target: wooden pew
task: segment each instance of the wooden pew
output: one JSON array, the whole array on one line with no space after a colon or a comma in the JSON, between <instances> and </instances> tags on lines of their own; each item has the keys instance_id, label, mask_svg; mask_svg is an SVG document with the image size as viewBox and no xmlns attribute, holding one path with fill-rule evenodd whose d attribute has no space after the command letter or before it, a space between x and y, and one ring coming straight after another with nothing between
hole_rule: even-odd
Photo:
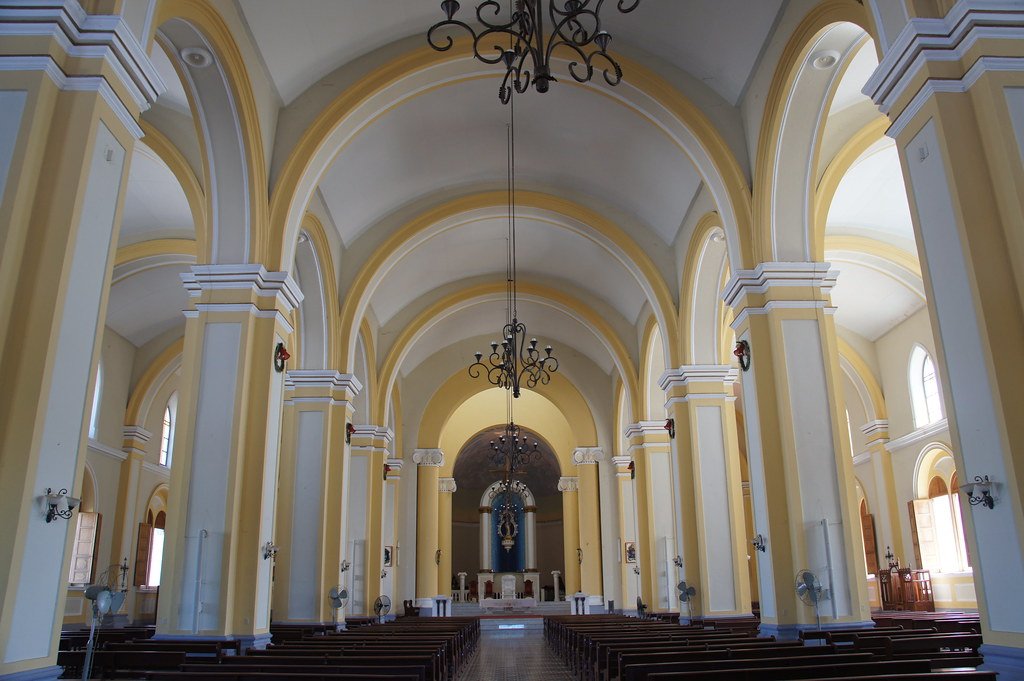
<instances>
[{"instance_id":1,"label":"wooden pew","mask_svg":"<svg viewBox=\"0 0 1024 681\"><path fill-rule=\"evenodd\" d=\"M96 678L123 678L128 675L138 677L141 673L152 670L176 670L186 661L186 654L178 651L106 650L95 650L93 659L92 676ZM72 651L58 651L57 664L64 668L64 677L81 677L86 655L86 650L74 650Z\"/></svg>"},{"instance_id":2,"label":"wooden pew","mask_svg":"<svg viewBox=\"0 0 1024 681\"><path fill-rule=\"evenodd\" d=\"M859 676L872 677L880 681L901 674L931 673L927 660L887 661L870 660L866 661L830 663L826 665L814 666L767 665L758 660L745 660L743 666L723 668L718 667L711 663L703 669L671 670L658 671L636 678L645 681L667 681L671 680L688 681L699 679L709 681L788 681L800 679Z\"/></svg>"}]
</instances>

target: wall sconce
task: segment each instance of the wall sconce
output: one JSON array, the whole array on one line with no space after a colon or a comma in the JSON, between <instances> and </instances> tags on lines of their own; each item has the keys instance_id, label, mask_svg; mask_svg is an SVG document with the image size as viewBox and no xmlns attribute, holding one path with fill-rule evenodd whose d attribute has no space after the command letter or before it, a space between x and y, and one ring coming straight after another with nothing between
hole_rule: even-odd
<instances>
[{"instance_id":1,"label":"wall sconce","mask_svg":"<svg viewBox=\"0 0 1024 681\"><path fill-rule=\"evenodd\" d=\"M350 561L346 559L341 562L339 566L340 568L340 572L343 573L350 569L351 565Z\"/></svg>"},{"instance_id":2,"label":"wall sconce","mask_svg":"<svg viewBox=\"0 0 1024 681\"><path fill-rule=\"evenodd\" d=\"M352 423L348 422L346 425L346 443L351 445L351 437L355 432L356 428Z\"/></svg>"},{"instance_id":3,"label":"wall sconce","mask_svg":"<svg viewBox=\"0 0 1024 681\"><path fill-rule=\"evenodd\" d=\"M387 571L384 569L382 569L380 575L380 579L384 580L387 576Z\"/></svg>"},{"instance_id":4,"label":"wall sconce","mask_svg":"<svg viewBox=\"0 0 1024 681\"><path fill-rule=\"evenodd\" d=\"M49 523L58 517L68 520L72 517L73 510L79 506L81 502L79 498L69 497L67 489L62 489L55 494L51 488L47 488L45 495L43 498L46 509L45 522Z\"/></svg>"},{"instance_id":5,"label":"wall sconce","mask_svg":"<svg viewBox=\"0 0 1024 681\"><path fill-rule=\"evenodd\" d=\"M630 479L635 481L636 473L635 462L631 460L628 465L627 469L630 473Z\"/></svg>"},{"instance_id":6,"label":"wall sconce","mask_svg":"<svg viewBox=\"0 0 1024 681\"><path fill-rule=\"evenodd\" d=\"M263 546L263 559L266 560L274 558L279 550L279 547L272 542L268 540Z\"/></svg>"},{"instance_id":7,"label":"wall sconce","mask_svg":"<svg viewBox=\"0 0 1024 681\"><path fill-rule=\"evenodd\" d=\"M385 482L387 481L387 477L389 472L390 472L391 468L386 462L383 466L383 478Z\"/></svg>"},{"instance_id":8,"label":"wall sconce","mask_svg":"<svg viewBox=\"0 0 1024 681\"><path fill-rule=\"evenodd\" d=\"M764 536L760 533L755 536L751 542L754 549L762 553L766 551L766 541Z\"/></svg>"},{"instance_id":9,"label":"wall sconce","mask_svg":"<svg viewBox=\"0 0 1024 681\"><path fill-rule=\"evenodd\" d=\"M634 574L638 575L640 574L640 570L639 566L634 566L633 569Z\"/></svg>"},{"instance_id":10,"label":"wall sconce","mask_svg":"<svg viewBox=\"0 0 1024 681\"><path fill-rule=\"evenodd\" d=\"M678 555L673 558L673 564L678 568L682 568L683 566L683 560L682 562L681 556Z\"/></svg>"},{"instance_id":11,"label":"wall sconce","mask_svg":"<svg viewBox=\"0 0 1024 681\"><path fill-rule=\"evenodd\" d=\"M741 340L737 342L733 352L734 356L738 358L740 366L743 371L749 371L751 354L749 343L745 340Z\"/></svg>"},{"instance_id":12,"label":"wall sconce","mask_svg":"<svg viewBox=\"0 0 1024 681\"><path fill-rule=\"evenodd\" d=\"M284 371L286 361L291 357L283 342L279 342L276 346L274 354L274 367L276 372L281 373Z\"/></svg>"},{"instance_id":13,"label":"wall sconce","mask_svg":"<svg viewBox=\"0 0 1024 681\"><path fill-rule=\"evenodd\" d=\"M986 474L985 476L975 476L974 481L961 485L960 490L968 497L969 503L973 506L981 505L990 509L994 508L995 501L993 493L995 485Z\"/></svg>"},{"instance_id":14,"label":"wall sconce","mask_svg":"<svg viewBox=\"0 0 1024 681\"><path fill-rule=\"evenodd\" d=\"M582 548L579 547L576 549L577 553L578 562L581 566L582 565L583 559L583 552Z\"/></svg>"},{"instance_id":15,"label":"wall sconce","mask_svg":"<svg viewBox=\"0 0 1024 681\"><path fill-rule=\"evenodd\" d=\"M437 549L435 552L435 564L439 566L441 558L442 553L441 549Z\"/></svg>"},{"instance_id":16,"label":"wall sconce","mask_svg":"<svg viewBox=\"0 0 1024 681\"><path fill-rule=\"evenodd\" d=\"M675 427L674 418L670 418L666 420L664 427L669 433L670 439L675 439Z\"/></svg>"}]
</instances>

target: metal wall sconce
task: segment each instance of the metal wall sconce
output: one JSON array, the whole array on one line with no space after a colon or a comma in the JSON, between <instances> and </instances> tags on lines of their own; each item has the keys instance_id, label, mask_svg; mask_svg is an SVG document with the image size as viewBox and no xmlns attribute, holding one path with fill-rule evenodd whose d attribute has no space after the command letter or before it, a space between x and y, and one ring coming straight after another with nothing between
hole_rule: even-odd
<instances>
[{"instance_id":1,"label":"metal wall sconce","mask_svg":"<svg viewBox=\"0 0 1024 681\"><path fill-rule=\"evenodd\" d=\"M291 357L283 342L278 342L275 348L274 357L274 367L276 372L281 373L284 371L286 361Z\"/></svg>"},{"instance_id":2,"label":"metal wall sconce","mask_svg":"<svg viewBox=\"0 0 1024 681\"><path fill-rule=\"evenodd\" d=\"M384 580L387 576L387 571L384 569L382 569L380 575L380 579Z\"/></svg>"},{"instance_id":3,"label":"metal wall sconce","mask_svg":"<svg viewBox=\"0 0 1024 681\"><path fill-rule=\"evenodd\" d=\"M640 574L640 570L639 566L634 566L633 569L634 574L638 575Z\"/></svg>"},{"instance_id":4,"label":"metal wall sconce","mask_svg":"<svg viewBox=\"0 0 1024 681\"><path fill-rule=\"evenodd\" d=\"M764 536L760 533L755 536L751 542L754 549L762 553L766 551L766 540Z\"/></svg>"},{"instance_id":5,"label":"metal wall sconce","mask_svg":"<svg viewBox=\"0 0 1024 681\"><path fill-rule=\"evenodd\" d=\"M45 495L43 497L46 509L45 522L49 523L58 517L68 520L72 517L72 511L82 503L80 499L69 496L67 489L62 489L58 492L54 493L52 488L47 488Z\"/></svg>"},{"instance_id":6,"label":"metal wall sconce","mask_svg":"<svg viewBox=\"0 0 1024 681\"><path fill-rule=\"evenodd\" d=\"M350 561L346 559L341 562L339 566L341 574L350 569L351 565Z\"/></svg>"},{"instance_id":7,"label":"metal wall sconce","mask_svg":"<svg viewBox=\"0 0 1024 681\"><path fill-rule=\"evenodd\" d=\"M346 444L351 444L351 437L355 432L355 427L352 423L348 422L346 425Z\"/></svg>"},{"instance_id":8,"label":"metal wall sconce","mask_svg":"<svg viewBox=\"0 0 1024 681\"><path fill-rule=\"evenodd\" d=\"M263 559L267 560L275 557L279 550L279 547L272 542L268 540L262 547L263 551Z\"/></svg>"},{"instance_id":9,"label":"metal wall sconce","mask_svg":"<svg viewBox=\"0 0 1024 681\"><path fill-rule=\"evenodd\" d=\"M664 427L669 433L670 439L675 439L675 427L674 418L670 418L666 420Z\"/></svg>"},{"instance_id":10,"label":"metal wall sconce","mask_svg":"<svg viewBox=\"0 0 1024 681\"><path fill-rule=\"evenodd\" d=\"M995 503L995 499L993 495L995 485L986 474L985 476L975 476L974 481L961 485L960 489L968 498L969 503L973 506L981 505L993 510Z\"/></svg>"},{"instance_id":11,"label":"metal wall sconce","mask_svg":"<svg viewBox=\"0 0 1024 681\"><path fill-rule=\"evenodd\" d=\"M682 568L683 566L683 560L682 562L681 556L678 555L673 558L673 564L678 568Z\"/></svg>"},{"instance_id":12,"label":"metal wall sconce","mask_svg":"<svg viewBox=\"0 0 1024 681\"><path fill-rule=\"evenodd\" d=\"M749 343L745 340L739 340L736 344L733 354L736 356L743 371L749 371L751 354Z\"/></svg>"},{"instance_id":13,"label":"metal wall sconce","mask_svg":"<svg viewBox=\"0 0 1024 681\"><path fill-rule=\"evenodd\" d=\"M437 549L435 552L435 557L434 557L436 566L437 565L441 564L440 563L442 553L441 549Z\"/></svg>"},{"instance_id":14,"label":"metal wall sconce","mask_svg":"<svg viewBox=\"0 0 1024 681\"><path fill-rule=\"evenodd\" d=\"M576 550L577 552L578 563L582 566L583 558L583 549L578 547Z\"/></svg>"}]
</instances>

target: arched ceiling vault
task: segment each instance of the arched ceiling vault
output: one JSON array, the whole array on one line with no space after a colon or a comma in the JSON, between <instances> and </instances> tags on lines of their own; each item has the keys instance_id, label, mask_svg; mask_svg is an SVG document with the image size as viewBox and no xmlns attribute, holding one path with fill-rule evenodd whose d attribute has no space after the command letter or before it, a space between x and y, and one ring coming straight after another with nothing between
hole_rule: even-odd
<instances>
[{"instance_id":1,"label":"arched ceiling vault","mask_svg":"<svg viewBox=\"0 0 1024 681\"><path fill-rule=\"evenodd\" d=\"M404 115L403 108L410 100L431 110L435 91L482 78L498 83L494 70L471 58L467 41L458 41L454 50L440 54L426 47L403 53L344 89L321 110L291 150L278 150L289 158L282 165L273 189L271 225L278 231L273 240L281 259L290 262L292 243L289 234L295 231L302 211L339 156L352 150L358 159L358 137L373 128L379 118L383 123ZM735 235L735 261L744 262L743 250L749 225L749 192L745 174L716 128L700 110L663 79L638 62L623 57L622 62L631 77L616 89L595 83L583 87L563 86L560 96L569 100L578 97L616 102L635 116L630 133L639 131L639 139L656 139L664 136L687 157L687 161L715 196L727 232ZM587 174L601 171L594 166L576 178L593 192L601 189L600 179ZM449 134L442 130L423 130L418 147L431 147L433 134ZM615 105L591 106L587 111L600 111L602 116L617 116ZM679 228L666 219L652 229L674 234ZM466 128L462 114L449 111L455 129ZM492 91L480 106L493 110L497 103ZM495 139L500 152L502 136L489 133L485 139ZM672 163L678 172L688 172L684 163ZM366 225L342 226L357 233ZM620 131L605 129L603 135L613 137ZM650 206L643 205L641 210L650 217ZM659 157L670 150L653 150ZM504 154L497 154L499 170ZM622 211L629 212L628 200ZM683 214L672 217L681 222Z\"/></svg>"},{"instance_id":2,"label":"arched ceiling vault","mask_svg":"<svg viewBox=\"0 0 1024 681\"><path fill-rule=\"evenodd\" d=\"M678 364L677 347L676 311L674 296L645 251L613 222L585 207L558 197L532 192L521 192L518 200L525 214L547 215L552 217L545 227L568 233L581 240L578 245L601 259L595 266L578 272L578 285L603 299L603 290L594 283L602 267L610 274L614 271L628 272L629 276L621 279L627 285L638 288L652 307L666 337L670 364ZM453 200L429 210L410 222L381 245L366 261L347 292L341 313L341 337L349 340L338 365L346 368L351 362L354 340L351 332L365 315L385 279L400 266L404 258L415 258L415 253L432 239L464 224L466 219L491 214L495 208L504 206L506 198L504 192L490 192ZM634 305L637 298L619 298L619 306ZM500 267L500 251L488 254ZM447 279L438 276L434 283L439 284ZM573 253L565 253L562 258L573 258ZM619 311L629 313L628 307ZM564 271L572 271L568 265Z\"/></svg>"}]
</instances>

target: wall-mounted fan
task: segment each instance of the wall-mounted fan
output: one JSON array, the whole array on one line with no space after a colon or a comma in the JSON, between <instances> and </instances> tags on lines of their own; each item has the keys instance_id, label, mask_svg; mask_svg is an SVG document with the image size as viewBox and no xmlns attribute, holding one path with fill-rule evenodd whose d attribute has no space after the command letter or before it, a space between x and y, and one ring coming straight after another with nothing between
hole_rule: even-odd
<instances>
[{"instance_id":1,"label":"wall-mounted fan","mask_svg":"<svg viewBox=\"0 0 1024 681\"><path fill-rule=\"evenodd\" d=\"M692 617L690 602L695 598L697 591L692 585L687 585L686 580L678 582L677 586L680 602L686 605L688 618Z\"/></svg>"},{"instance_id":2,"label":"wall-mounted fan","mask_svg":"<svg viewBox=\"0 0 1024 681\"><path fill-rule=\"evenodd\" d=\"M339 584L330 589L327 595L328 600L332 609L332 621L337 627L338 615L338 611L346 606L349 598L348 590Z\"/></svg>"},{"instance_id":3,"label":"wall-mounted fan","mask_svg":"<svg viewBox=\"0 0 1024 681\"><path fill-rule=\"evenodd\" d=\"M389 613L392 605L390 597L386 595L381 595L375 600L374 607L374 612L381 622L383 622L384 617Z\"/></svg>"},{"instance_id":4,"label":"wall-mounted fan","mask_svg":"<svg viewBox=\"0 0 1024 681\"><path fill-rule=\"evenodd\" d=\"M820 623L819 606L820 602L829 599L829 595L828 590L823 587L815 574L811 570L803 569L796 574L795 585L796 592L801 601L806 605L814 607L816 620L816 626L820 631Z\"/></svg>"},{"instance_id":5,"label":"wall-mounted fan","mask_svg":"<svg viewBox=\"0 0 1024 681\"><path fill-rule=\"evenodd\" d=\"M645 603L643 602L642 597L638 596L636 600L636 604L637 612L639 618L645 618L646 614L647 607Z\"/></svg>"},{"instance_id":6,"label":"wall-mounted fan","mask_svg":"<svg viewBox=\"0 0 1024 681\"><path fill-rule=\"evenodd\" d=\"M89 638L87 645L87 651L83 667L83 680L90 679L95 643L96 623L109 613L117 612L123 604L126 594L122 591L114 591L105 583L90 585L84 592L85 598L92 602L91 609L92 613Z\"/></svg>"}]
</instances>

